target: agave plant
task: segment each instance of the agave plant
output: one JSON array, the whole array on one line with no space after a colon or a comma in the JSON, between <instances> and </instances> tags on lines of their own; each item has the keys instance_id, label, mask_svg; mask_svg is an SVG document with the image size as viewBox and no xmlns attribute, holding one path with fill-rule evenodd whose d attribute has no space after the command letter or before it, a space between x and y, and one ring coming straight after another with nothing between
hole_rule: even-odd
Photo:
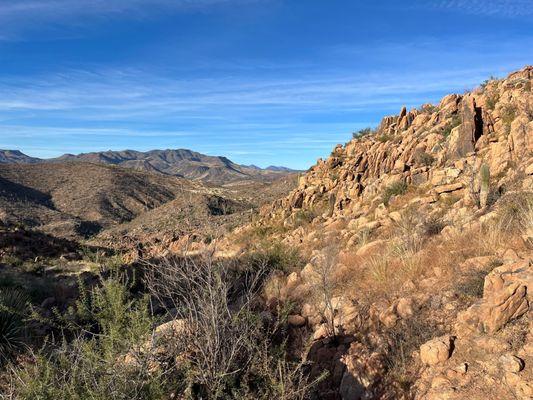
<instances>
[{"instance_id":1,"label":"agave plant","mask_svg":"<svg viewBox=\"0 0 533 400\"><path fill-rule=\"evenodd\" d=\"M15 352L23 346L23 342L25 330L25 318L28 298L20 290L2 288L0 291L0 363L4 361L8 358Z\"/></svg>"}]
</instances>

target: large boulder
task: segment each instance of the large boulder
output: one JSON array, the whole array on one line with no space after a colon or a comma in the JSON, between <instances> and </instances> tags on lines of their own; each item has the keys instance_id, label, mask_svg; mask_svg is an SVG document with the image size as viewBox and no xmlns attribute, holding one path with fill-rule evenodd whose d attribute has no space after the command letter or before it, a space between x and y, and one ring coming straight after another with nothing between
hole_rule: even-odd
<instances>
[{"instance_id":1,"label":"large boulder","mask_svg":"<svg viewBox=\"0 0 533 400\"><path fill-rule=\"evenodd\" d=\"M531 289L533 285L533 268L530 260L525 260L495 268L485 279L483 299L458 315L458 319L455 327L457 332L462 335L472 333L493 333L499 330L510 321L523 315L528 311L532 298Z\"/></svg>"},{"instance_id":2,"label":"large boulder","mask_svg":"<svg viewBox=\"0 0 533 400\"><path fill-rule=\"evenodd\" d=\"M438 337L427 342L420 347L420 357L423 364L430 365L435 365L443 363L450 357L453 351L453 338L449 336Z\"/></svg>"}]
</instances>

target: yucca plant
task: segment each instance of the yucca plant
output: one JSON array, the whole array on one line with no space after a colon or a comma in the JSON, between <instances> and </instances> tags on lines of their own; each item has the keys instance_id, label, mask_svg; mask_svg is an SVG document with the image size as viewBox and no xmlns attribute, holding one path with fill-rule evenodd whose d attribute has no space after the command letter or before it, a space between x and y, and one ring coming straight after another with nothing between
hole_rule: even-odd
<instances>
[{"instance_id":1,"label":"yucca plant","mask_svg":"<svg viewBox=\"0 0 533 400\"><path fill-rule=\"evenodd\" d=\"M18 350L23 346L23 342L25 330L25 324L24 320L26 315L28 298L20 291L12 288L2 288L0 291L0 363L5 361Z\"/></svg>"}]
</instances>

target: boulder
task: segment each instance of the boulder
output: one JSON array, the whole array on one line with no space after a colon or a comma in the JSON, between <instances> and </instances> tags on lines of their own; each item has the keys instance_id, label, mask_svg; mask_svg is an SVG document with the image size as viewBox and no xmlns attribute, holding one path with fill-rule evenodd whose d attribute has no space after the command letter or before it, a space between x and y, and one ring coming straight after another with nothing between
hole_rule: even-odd
<instances>
[{"instance_id":1,"label":"boulder","mask_svg":"<svg viewBox=\"0 0 533 400\"><path fill-rule=\"evenodd\" d=\"M521 371L524 367L524 361L518 357L508 353L503 355L499 358L499 362L503 369L507 372L511 372L516 373Z\"/></svg>"},{"instance_id":2,"label":"boulder","mask_svg":"<svg viewBox=\"0 0 533 400\"><path fill-rule=\"evenodd\" d=\"M458 315L455 327L457 332L462 335L467 335L471 333L493 333L499 330L511 320L518 318L526 313L532 300L531 289L533 285L533 268L530 260L505 265L496 268L486 276L484 284L484 294L482 299L463 312Z\"/></svg>"},{"instance_id":3,"label":"boulder","mask_svg":"<svg viewBox=\"0 0 533 400\"><path fill-rule=\"evenodd\" d=\"M434 339L427 342L420 347L420 357L423 364L430 365L435 365L443 363L450 357L453 351L453 337L449 336L444 336L439 338Z\"/></svg>"}]
</instances>

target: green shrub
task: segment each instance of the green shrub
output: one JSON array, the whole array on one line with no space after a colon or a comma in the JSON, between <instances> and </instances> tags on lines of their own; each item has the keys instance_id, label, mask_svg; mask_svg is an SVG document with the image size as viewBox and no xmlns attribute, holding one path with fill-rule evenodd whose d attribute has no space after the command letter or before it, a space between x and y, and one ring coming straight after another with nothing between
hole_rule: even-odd
<instances>
[{"instance_id":1,"label":"green shrub","mask_svg":"<svg viewBox=\"0 0 533 400\"><path fill-rule=\"evenodd\" d=\"M356 138L362 137L374 134L376 131L376 130L370 127L367 127L355 132L352 133L352 137L355 139Z\"/></svg>"},{"instance_id":2,"label":"green shrub","mask_svg":"<svg viewBox=\"0 0 533 400\"><path fill-rule=\"evenodd\" d=\"M2 364L23 347L24 343L25 329L25 319L27 315L27 309L28 299L22 292L16 289L8 288L0 288L0 364Z\"/></svg>"},{"instance_id":3,"label":"green shrub","mask_svg":"<svg viewBox=\"0 0 533 400\"><path fill-rule=\"evenodd\" d=\"M277 270L287 272L291 272L300 268L305 264L304 261L296 248L287 246L280 242L275 242L271 243L265 243L257 250L249 254L244 261L245 264L249 263L253 266L258 267L260 266L269 271Z\"/></svg>"},{"instance_id":4,"label":"green shrub","mask_svg":"<svg viewBox=\"0 0 533 400\"><path fill-rule=\"evenodd\" d=\"M449 137L449 134L450 136L452 130L461 124L461 119L458 115L454 115L453 117L444 128L443 132L442 133L445 137Z\"/></svg>"},{"instance_id":5,"label":"green shrub","mask_svg":"<svg viewBox=\"0 0 533 400\"><path fill-rule=\"evenodd\" d=\"M494 110L496 106L496 105L500 99L499 93L495 92L487 95L487 98L485 103L487 108L490 110Z\"/></svg>"},{"instance_id":6,"label":"green shrub","mask_svg":"<svg viewBox=\"0 0 533 400\"><path fill-rule=\"evenodd\" d=\"M19 267L23 265L23 261L20 257L13 255L7 255L2 257L0 264L3 264L14 267Z\"/></svg>"},{"instance_id":7,"label":"green shrub","mask_svg":"<svg viewBox=\"0 0 533 400\"><path fill-rule=\"evenodd\" d=\"M402 181L398 181L393 183L386 187L383 193L383 195L382 200L385 205L388 205L391 198L394 196L402 195L403 194L407 191L408 187L406 183Z\"/></svg>"},{"instance_id":8,"label":"green shrub","mask_svg":"<svg viewBox=\"0 0 533 400\"><path fill-rule=\"evenodd\" d=\"M162 399L165 381L159 372L149 371L149 357L136 357L134 363L129 364L122 361L134 349L139 349L151 334L154 321L149 312L148 297L133 298L129 292L129 287L122 278L115 276L102 281L100 286L89 292L82 288L79 302L61 319L60 315L55 323L63 324L64 332L71 332L59 343L51 342L35 355L33 362L22 366L15 370L13 396L18 399L63 399L67 400L90 399L102 400L107 399ZM66 339L72 335L74 339L70 342Z\"/></svg>"},{"instance_id":9,"label":"green shrub","mask_svg":"<svg viewBox=\"0 0 533 400\"><path fill-rule=\"evenodd\" d=\"M511 124L514 120L516 118L517 110L516 106L515 106L511 104L507 104L502 107L501 112L501 117L507 133L509 133L511 128Z\"/></svg>"},{"instance_id":10,"label":"green shrub","mask_svg":"<svg viewBox=\"0 0 533 400\"><path fill-rule=\"evenodd\" d=\"M498 80L499 79L491 75L491 77L483 82L480 86L483 92L485 91L489 83L493 82Z\"/></svg>"}]
</instances>

